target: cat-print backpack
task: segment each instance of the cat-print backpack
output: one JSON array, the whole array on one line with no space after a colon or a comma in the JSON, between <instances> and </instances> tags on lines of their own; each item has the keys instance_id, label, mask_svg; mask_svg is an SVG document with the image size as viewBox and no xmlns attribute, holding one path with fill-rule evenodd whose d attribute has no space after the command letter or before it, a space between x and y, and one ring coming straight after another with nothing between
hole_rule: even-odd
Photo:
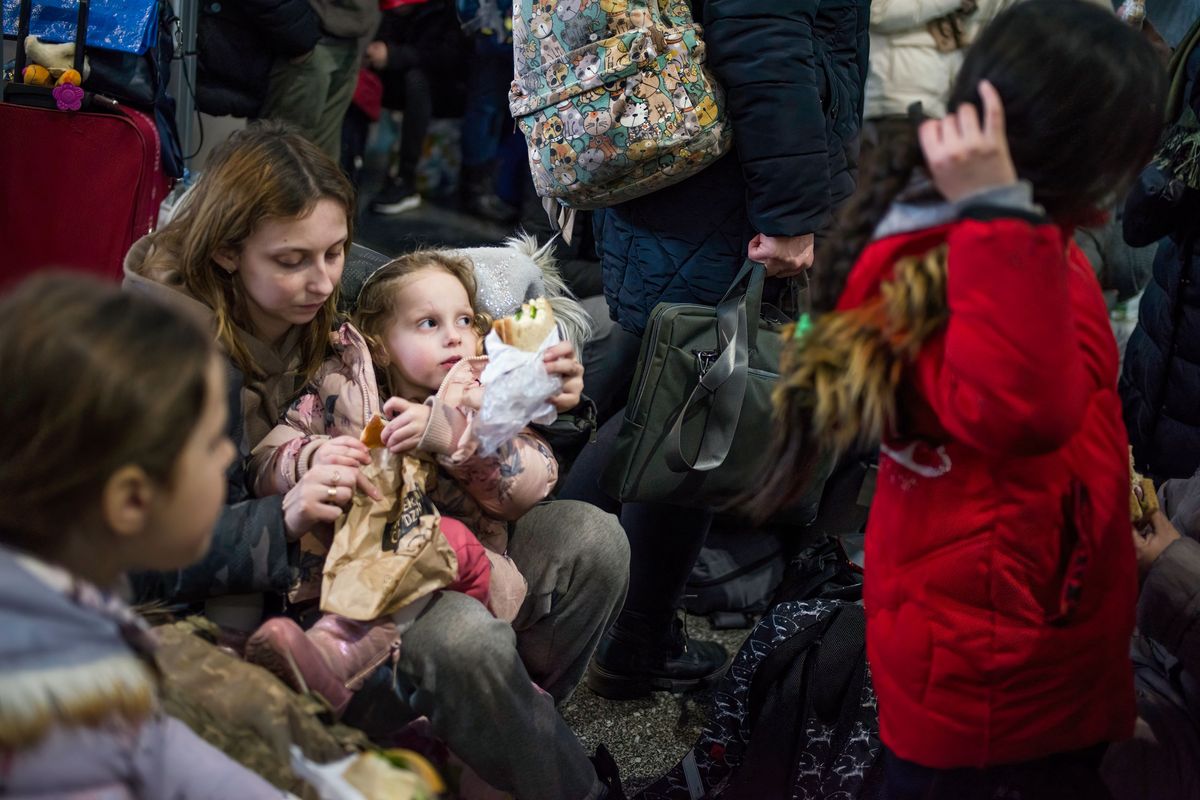
<instances>
[{"instance_id":1,"label":"cat-print backpack","mask_svg":"<svg viewBox=\"0 0 1200 800\"><path fill-rule=\"evenodd\" d=\"M515 0L513 22L515 78L510 91L510 111L526 137L535 187L550 211L557 205L573 209L597 209L647 194L691 176L726 153L732 142L721 89L706 69L701 26L693 21L688 0Z\"/></svg>"}]
</instances>

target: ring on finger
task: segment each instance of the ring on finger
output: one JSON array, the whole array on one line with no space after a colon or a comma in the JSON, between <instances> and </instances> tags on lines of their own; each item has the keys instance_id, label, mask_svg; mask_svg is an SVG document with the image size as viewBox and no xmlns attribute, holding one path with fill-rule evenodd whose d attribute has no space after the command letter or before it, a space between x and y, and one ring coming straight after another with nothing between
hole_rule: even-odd
<instances>
[{"instance_id":1,"label":"ring on finger","mask_svg":"<svg viewBox=\"0 0 1200 800\"><path fill-rule=\"evenodd\" d=\"M337 496L337 488L333 486L329 486L327 489L327 496L329 500L334 500Z\"/></svg>"},{"instance_id":2,"label":"ring on finger","mask_svg":"<svg viewBox=\"0 0 1200 800\"><path fill-rule=\"evenodd\" d=\"M340 479L340 470L335 469L332 474L332 481L334 484L338 484Z\"/></svg>"}]
</instances>

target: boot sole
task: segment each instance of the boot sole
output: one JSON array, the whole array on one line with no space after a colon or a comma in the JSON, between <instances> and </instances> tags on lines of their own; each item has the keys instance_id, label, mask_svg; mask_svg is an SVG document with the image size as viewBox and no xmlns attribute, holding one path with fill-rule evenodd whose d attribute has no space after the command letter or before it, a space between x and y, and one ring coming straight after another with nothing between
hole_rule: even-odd
<instances>
[{"instance_id":1,"label":"boot sole","mask_svg":"<svg viewBox=\"0 0 1200 800\"><path fill-rule=\"evenodd\" d=\"M648 696L655 691L664 691L676 694L688 693L709 688L717 683L726 672L728 665L723 665L719 670L707 676L685 679L675 679L662 676L634 676L610 672L593 661L588 667L586 682L589 688L596 694L609 700L630 700Z\"/></svg>"},{"instance_id":2,"label":"boot sole","mask_svg":"<svg viewBox=\"0 0 1200 800\"><path fill-rule=\"evenodd\" d=\"M294 662L286 657L280 652L265 642L251 640L246 644L245 655L245 660L268 671L279 679L295 692L300 693L306 692L307 688L297 666Z\"/></svg>"}]
</instances>

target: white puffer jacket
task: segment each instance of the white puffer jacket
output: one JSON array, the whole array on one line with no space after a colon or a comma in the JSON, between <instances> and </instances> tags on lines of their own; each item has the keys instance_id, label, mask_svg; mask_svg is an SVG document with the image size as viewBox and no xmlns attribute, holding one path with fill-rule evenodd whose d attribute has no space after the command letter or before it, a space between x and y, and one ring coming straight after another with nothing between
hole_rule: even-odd
<instances>
[{"instance_id":1,"label":"white puffer jacket","mask_svg":"<svg viewBox=\"0 0 1200 800\"><path fill-rule=\"evenodd\" d=\"M939 52L927 27L929 22L951 13L960 7L962 0L873 0L871 7L869 72L865 93L864 119L906 114L911 103L922 102L926 115L942 117L953 81L962 63L964 51ZM981 29L1001 12L1021 0L977 0L977 10L965 19L966 41L974 41ZM1112 10L1107 0L1091 0L1096 3Z\"/></svg>"}]
</instances>

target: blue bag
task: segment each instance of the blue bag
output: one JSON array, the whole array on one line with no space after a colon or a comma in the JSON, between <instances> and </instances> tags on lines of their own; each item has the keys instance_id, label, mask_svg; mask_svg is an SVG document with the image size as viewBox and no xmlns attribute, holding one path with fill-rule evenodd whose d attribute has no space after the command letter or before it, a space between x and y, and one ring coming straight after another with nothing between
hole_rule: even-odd
<instances>
[{"instance_id":1,"label":"blue bag","mask_svg":"<svg viewBox=\"0 0 1200 800\"><path fill-rule=\"evenodd\" d=\"M91 0L86 43L87 47L141 55L157 42L159 13L157 0ZM33 6L29 34L49 42L74 42L78 4L77 0L40 0ZM20 0L3 0L3 32L7 36L16 38Z\"/></svg>"}]
</instances>

